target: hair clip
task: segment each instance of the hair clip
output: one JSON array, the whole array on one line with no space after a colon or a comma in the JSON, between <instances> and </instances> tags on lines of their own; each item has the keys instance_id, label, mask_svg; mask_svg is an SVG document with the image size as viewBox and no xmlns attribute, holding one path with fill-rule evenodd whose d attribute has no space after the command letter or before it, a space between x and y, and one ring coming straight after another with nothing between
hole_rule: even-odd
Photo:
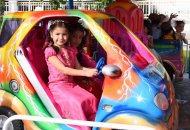
<instances>
[{"instance_id":1,"label":"hair clip","mask_svg":"<svg viewBox=\"0 0 190 130\"><path fill-rule=\"evenodd\" d=\"M55 20L51 22L51 25L58 23L64 23L64 21L62 20Z\"/></svg>"}]
</instances>

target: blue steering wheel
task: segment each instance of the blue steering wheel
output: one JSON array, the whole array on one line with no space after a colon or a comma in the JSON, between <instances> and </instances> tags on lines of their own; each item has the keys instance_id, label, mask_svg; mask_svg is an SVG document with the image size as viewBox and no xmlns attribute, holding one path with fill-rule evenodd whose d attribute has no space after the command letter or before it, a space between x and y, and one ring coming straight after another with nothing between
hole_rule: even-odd
<instances>
[{"instance_id":1,"label":"blue steering wheel","mask_svg":"<svg viewBox=\"0 0 190 130\"><path fill-rule=\"evenodd\" d=\"M103 57L101 57L98 61L96 65L96 69L98 70L98 75L101 75L102 73L102 69L105 65L105 58Z\"/></svg>"}]
</instances>

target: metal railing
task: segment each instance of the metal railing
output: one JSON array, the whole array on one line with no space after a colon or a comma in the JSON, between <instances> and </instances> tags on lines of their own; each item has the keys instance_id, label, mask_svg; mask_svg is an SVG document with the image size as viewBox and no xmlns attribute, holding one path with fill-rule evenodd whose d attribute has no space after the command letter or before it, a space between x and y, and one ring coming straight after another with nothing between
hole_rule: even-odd
<instances>
[{"instance_id":1,"label":"metal railing","mask_svg":"<svg viewBox=\"0 0 190 130\"><path fill-rule=\"evenodd\" d=\"M145 17L149 15L150 13L167 14L176 13L182 17L190 17L190 7L189 9L186 5L190 4L190 1L188 0L179 0L181 1L177 0L141 0L134 3L143 10L144 14Z\"/></svg>"},{"instance_id":2,"label":"metal railing","mask_svg":"<svg viewBox=\"0 0 190 130\"><path fill-rule=\"evenodd\" d=\"M95 127L110 128L114 129L129 130L153 130L155 129L145 126L130 125L124 124L109 123L99 122L87 121L77 120L65 119L57 118L41 117L37 116L21 115L16 115L9 117L5 122L3 126L3 129L1 130L7 130L9 123L10 123L15 120L28 120L32 121L47 122L63 124L74 125L84 126Z\"/></svg>"},{"instance_id":3,"label":"metal railing","mask_svg":"<svg viewBox=\"0 0 190 130\"><path fill-rule=\"evenodd\" d=\"M184 62L183 60L185 67L185 73L188 73L189 75L189 79L190 77L190 44L183 44L183 48L184 54L183 53L184 57Z\"/></svg>"},{"instance_id":4,"label":"metal railing","mask_svg":"<svg viewBox=\"0 0 190 130\"><path fill-rule=\"evenodd\" d=\"M183 17L190 17L190 8L181 8L184 7L185 6L181 6L179 9L179 4L182 5L182 4L184 5L189 3L190 5L190 1L186 0L182 0L181 3L178 2L180 1L174 0L140 0L140 1L133 2L144 11L144 15L145 17L149 15L151 13L165 14L178 13L179 15L183 15ZM46 10L52 10L53 8L51 4L47 1L42 1L44 2L38 1L17 1L18 11L32 11L36 9L37 8L41 7L41 9ZM78 9L95 10L102 10L102 7L100 6L100 2L98 2L93 0L91 1L74 1L73 4L74 9ZM11 1L6 1L5 4L5 13L9 12L9 5ZM60 9L67 9L68 7L68 2L65 3L67 4L62 4L60 5ZM178 12L175 12L176 11Z\"/></svg>"},{"instance_id":5,"label":"metal railing","mask_svg":"<svg viewBox=\"0 0 190 130\"><path fill-rule=\"evenodd\" d=\"M47 1L39 2L41 1L17 1L17 5L18 9L19 12L24 11L32 11L37 9L46 10L51 10L55 8ZM101 10L100 4L99 3L101 2L93 1L76 1L74 2L73 3L73 8L76 9L80 9L84 10L82 9L89 10ZM7 13L11 10L8 8L10 8L9 4L11 4L11 1L6 1L5 4L5 13ZM64 3L66 4L60 4L60 8L58 9L68 9L68 2Z\"/></svg>"}]
</instances>

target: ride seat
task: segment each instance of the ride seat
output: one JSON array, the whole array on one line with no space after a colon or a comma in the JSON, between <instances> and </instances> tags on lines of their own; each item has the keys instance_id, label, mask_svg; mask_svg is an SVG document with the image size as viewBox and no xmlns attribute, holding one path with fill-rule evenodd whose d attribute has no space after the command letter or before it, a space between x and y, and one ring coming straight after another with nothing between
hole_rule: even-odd
<instances>
[{"instance_id":1,"label":"ride seat","mask_svg":"<svg viewBox=\"0 0 190 130\"><path fill-rule=\"evenodd\" d=\"M34 66L42 79L46 84L48 81L48 76L49 74L47 65L45 59L44 51L43 50L43 46L45 42L45 35L43 29L40 27L36 26L36 27L32 29L27 40L28 42L28 43L26 47L27 52L28 52L27 54L28 58Z\"/></svg>"},{"instance_id":2,"label":"ride seat","mask_svg":"<svg viewBox=\"0 0 190 130\"><path fill-rule=\"evenodd\" d=\"M29 36L25 39L27 40L23 43L25 43L23 47L23 52L24 50L25 55L29 62L37 78L51 102L61 116L61 110L59 106L55 101L52 94L49 89L47 85L48 83L48 79L49 73L46 61L45 60L45 56L43 47L44 47L45 40L46 38L44 29L41 27L37 26L33 28L28 35ZM40 94L37 91L38 95ZM44 104L47 107L45 108L49 107ZM42 97L44 96L43 94ZM39 87L38 85L37 87ZM40 93L41 95L41 92ZM46 104L46 101L45 102Z\"/></svg>"}]
</instances>

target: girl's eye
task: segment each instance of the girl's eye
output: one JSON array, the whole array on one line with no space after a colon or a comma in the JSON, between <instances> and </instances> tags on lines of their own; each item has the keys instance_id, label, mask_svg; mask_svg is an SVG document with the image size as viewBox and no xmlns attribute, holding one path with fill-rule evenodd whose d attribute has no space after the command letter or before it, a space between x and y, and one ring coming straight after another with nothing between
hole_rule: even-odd
<instances>
[{"instance_id":1,"label":"girl's eye","mask_svg":"<svg viewBox=\"0 0 190 130\"><path fill-rule=\"evenodd\" d=\"M67 34L62 34L62 36L65 36Z\"/></svg>"}]
</instances>

